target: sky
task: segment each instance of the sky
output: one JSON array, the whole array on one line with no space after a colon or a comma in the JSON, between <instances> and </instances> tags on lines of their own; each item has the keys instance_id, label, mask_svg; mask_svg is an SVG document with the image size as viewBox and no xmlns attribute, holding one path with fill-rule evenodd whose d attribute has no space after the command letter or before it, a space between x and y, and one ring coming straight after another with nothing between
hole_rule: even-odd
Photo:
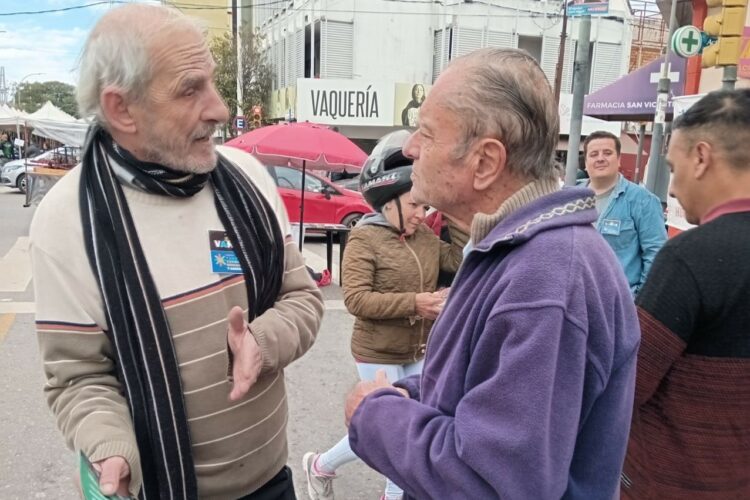
<instances>
[{"instance_id":1,"label":"sky","mask_svg":"<svg viewBox=\"0 0 750 500\"><path fill-rule=\"evenodd\" d=\"M2 7L0 11L0 67L4 67L6 84L9 88L22 80L26 82L55 80L75 84L77 77L77 62L87 35L96 22L108 9L123 2L121 1L89 0L0 0ZM59 12L6 15L15 12L25 12L64 9L83 5L91 5L85 8ZM145 3L154 0L137 0ZM35 73L43 74L25 77Z\"/></svg>"}]
</instances>

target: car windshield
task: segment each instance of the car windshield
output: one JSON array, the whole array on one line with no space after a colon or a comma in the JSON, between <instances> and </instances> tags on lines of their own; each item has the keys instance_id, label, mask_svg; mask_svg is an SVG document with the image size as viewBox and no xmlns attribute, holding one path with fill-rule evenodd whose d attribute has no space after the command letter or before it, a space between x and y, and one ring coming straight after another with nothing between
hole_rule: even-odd
<instances>
[{"instance_id":1,"label":"car windshield","mask_svg":"<svg viewBox=\"0 0 750 500\"><path fill-rule=\"evenodd\" d=\"M280 188L285 188L289 189L300 190L302 185L302 172L299 170L294 168L281 166L274 166L277 183ZM324 183L320 180L309 173L307 173L305 179L305 191L312 192L321 192L324 187Z\"/></svg>"}]
</instances>

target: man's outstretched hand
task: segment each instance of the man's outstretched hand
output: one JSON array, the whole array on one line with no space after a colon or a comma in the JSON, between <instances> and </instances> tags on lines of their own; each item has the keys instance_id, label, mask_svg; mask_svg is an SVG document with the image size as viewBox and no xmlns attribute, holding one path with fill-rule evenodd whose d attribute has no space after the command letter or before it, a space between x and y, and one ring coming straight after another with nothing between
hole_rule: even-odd
<instances>
[{"instance_id":1,"label":"man's outstretched hand","mask_svg":"<svg viewBox=\"0 0 750 500\"><path fill-rule=\"evenodd\" d=\"M245 320L244 313L240 307L234 306L228 314L228 331L227 340L233 359L232 373L233 383L229 398L232 402L242 398L254 384L257 380L260 374L262 366L262 358L259 345L250 331L249 326Z\"/></svg>"},{"instance_id":2,"label":"man's outstretched hand","mask_svg":"<svg viewBox=\"0 0 750 500\"><path fill-rule=\"evenodd\" d=\"M365 397L377 390L385 388L394 388L388 379L385 370L380 369L376 373L375 381L361 381L351 390L346 399L345 406L345 424L348 428L353 415ZM395 388L400 393L405 397L409 397L408 393L405 389L399 388Z\"/></svg>"}]
</instances>

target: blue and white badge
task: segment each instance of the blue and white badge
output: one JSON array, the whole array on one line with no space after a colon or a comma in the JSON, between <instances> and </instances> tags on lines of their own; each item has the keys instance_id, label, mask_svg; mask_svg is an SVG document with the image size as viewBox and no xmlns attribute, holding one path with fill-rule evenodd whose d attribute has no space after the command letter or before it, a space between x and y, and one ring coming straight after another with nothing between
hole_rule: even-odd
<instances>
[{"instance_id":1,"label":"blue and white badge","mask_svg":"<svg viewBox=\"0 0 750 500\"><path fill-rule=\"evenodd\" d=\"M621 229L621 221L613 219L606 219L602 221L601 232L604 235L611 235L616 236L620 235Z\"/></svg>"},{"instance_id":2,"label":"blue and white badge","mask_svg":"<svg viewBox=\"0 0 750 500\"><path fill-rule=\"evenodd\" d=\"M233 246L225 231L209 231L210 253L212 272L219 274L242 274L243 272L238 259L233 249Z\"/></svg>"}]
</instances>

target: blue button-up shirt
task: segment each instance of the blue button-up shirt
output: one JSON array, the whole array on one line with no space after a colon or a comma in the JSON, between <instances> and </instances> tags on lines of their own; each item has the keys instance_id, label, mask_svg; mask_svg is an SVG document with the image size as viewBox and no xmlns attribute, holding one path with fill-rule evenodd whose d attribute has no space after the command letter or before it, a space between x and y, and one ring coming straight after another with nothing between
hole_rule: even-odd
<instances>
[{"instance_id":1,"label":"blue button-up shirt","mask_svg":"<svg viewBox=\"0 0 750 500\"><path fill-rule=\"evenodd\" d=\"M610 196L609 202L599 216L595 226L614 251L624 271L634 295L638 292L645 281L654 258L667 238L663 208L659 199L646 189L631 182L620 175L614 190Z\"/></svg>"}]
</instances>

